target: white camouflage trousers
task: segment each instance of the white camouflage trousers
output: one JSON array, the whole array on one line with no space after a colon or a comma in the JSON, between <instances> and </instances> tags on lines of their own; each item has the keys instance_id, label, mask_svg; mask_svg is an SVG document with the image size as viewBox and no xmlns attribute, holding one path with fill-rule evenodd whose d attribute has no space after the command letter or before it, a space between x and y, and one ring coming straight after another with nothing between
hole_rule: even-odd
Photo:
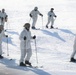
<instances>
[{"instance_id":1,"label":"white camouflage trousers","mask_svg":"<svg viewBox=\"0 0 76 75\"><path fill-rule=\"evenodd\" d=\"M76 50L74 50L71 56L71 58L75 58L74 57L76 53Z\"/></svg>"},{"instance_id":2,"label":"white camouflage trousers","mask_svg":"<svg viewBox=\"0 0 76 75\"><path fill-rule=\"evenodd\" d=\"M32 50L30 49L25 50L27 49L21 49L21 53L20 62L24 62L24 60L25 60L29 61L32 55Z\"/></svg>"},{"instance_id":3,"label":"white camouflage trousers","mask_svg":"<svg viewBox=\"0 0 76 75\"><path fill-rule=\"evenodd\" d=\"M32 18L33 22L32 23L32 27L35 27L37 20L37 18Z\"/></svg>"},{"instance_id":4,"label":"white camouflage trousers","mask_svg":"<svg viewBox=\"0 0 76 75\"><path fill-rule=\"evenodd\" d=\"M53 19L49 17L48 16L48 21L46 25L48 26L51 21L51 26L55 25L54 24L54 19Z\"/></svg>"},{"instance_id":5,"label":"white camouflage trousers","mask_svg":"<svg viewBox=\"0 0 76 75\"><path fill-rule=\"evenodd\" d=\"M0 55L2 55L2 42L0 40Z\"/></svg>"}]
</instances>

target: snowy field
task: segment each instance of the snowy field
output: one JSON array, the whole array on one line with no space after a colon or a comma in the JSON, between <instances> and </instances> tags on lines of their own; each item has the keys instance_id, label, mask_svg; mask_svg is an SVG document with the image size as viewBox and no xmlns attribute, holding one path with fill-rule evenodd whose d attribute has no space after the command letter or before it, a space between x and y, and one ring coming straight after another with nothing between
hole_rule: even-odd
<instances>
[{"instance_id":1,"label":"snowy field","mask_svg":"<svg viewBox=\"0 0 76 75\"><path fill-rule=\"evenodd\" d=\"M5 8L8 15L8 21L5 26L5 29L9 29L4 33L8 34L8 44L9 56L7 56L7 39L5 38L4 37L2 47L3 49L3 57L4 55L5 59L0 60L0 75L76 75L76 63L72 63L68 61L70 61L70 59L73 49L74 40L76 33L76 14L76 0L0 0L0 9ZM39 16L38 15L38 20L36 24L37 29L38 28L42 28L39 30L34 30L30 29L32 34L37 36L36 41L37 50L38 54L38 66L43 66L43 68L39 68L37 69L33 68L29 68L19 67L20 51L20 46L19 35L23 28L23 26L26 22L30 22L28 23L32 24L32 20L30 20L29 14L32 9L34 9L35 5L36 6L40 9L39 10L43 15L43 26L42 23L42 18ZM54 26L60 28L58 29L46 29L45 26L47 22L47 14L50 9L52 6L55 10L54 11L57 16ZM35 40L32 40L31 42L33 54L30 61L31 61L32 65L37 65L36 59L35 44ZM8 60L12 58L14 60ZM18 73L15 73L16 72Z\"/></svg>"}]
</instances>

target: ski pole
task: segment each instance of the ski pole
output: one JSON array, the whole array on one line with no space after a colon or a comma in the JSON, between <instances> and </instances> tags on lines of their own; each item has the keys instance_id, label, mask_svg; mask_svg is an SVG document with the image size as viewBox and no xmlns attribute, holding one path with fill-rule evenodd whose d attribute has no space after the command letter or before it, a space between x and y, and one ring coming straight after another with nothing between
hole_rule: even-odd
<instances>
[{"instance_id":1,"label":"ski pole","mask_svg":"<svg viewBox=\"0 0 76 75\"><path fill-rule=\"evenodd\" d=\"M9 56L8 44L8 32L7 35L7 56ZM4 31L8 30L8 22L7 20L6 26L6 30Z\"/></svg>"},{"instance_id":2,"label":"ski pole","mask_svg":"<svg viewBox=\"0 0 76 75\"><path fill-rule=\"evenodd\" d=\"M9 56L8 44L8 36L7 39L7 56Z\"/></svg>"},{"instance_id":3,"label":"ski pole","mask_svg":"<svg viewBox=\"0 0 76 75\"><path fill-rule=\"evenodd\" d=\"M54 20L55 21L56 20L56 16Z\"/></svg>"},{"instance_id":4,"label":"ski pole","mask_svg":"<svg viewBox=\"0 0 76 75\"><path fill-rule=\"evenodd\" d=\"M43 16L42 18L42 30L43 28Z\"/></svg>"},{"instance_id":5,"label":"ski pole","mask_svg":"<svg viewBox=\"0 0 76 75\"><path fill-rule=\"evenodd\" d=\"M6 29L4 30L8 30L8 20L6 23Z\"/></svg>"},{"instance_id":6,"label":"ski pole","mask_svg":"<svg viewBox=\"0 0 76 75\"><path fill-rule=\"evenodd\" d=\"M8 34L7 36L7 56L9 56L9 52L8 45ZM10 61L14 59L10 58L9 58Z\"/></svg>"},{"instance_id":7,"label":"ski pole","mask_svg":"<svg viewBox=\"0 0 76 75\"><path fill-rule=\"evenodd\" d=\"M30 24L31 18L30 16L29 22Z\"/></svg>"},{"instance_id":8,"label":"ski pole","mask_svg":"<svg viewBox=\"0 0 76 75\"><path fill-rule=\"evenodd\" d=\"M38 66L38 60L37 49L36 42L36 38L35 40L35 46L36 56L36 60Z\"/></svg>"},{"instance_id":9,"label":"ski pole","mask_svg":"<svg viewBox=\"0 0 76 75\"><path fill-rule=\"evenodd\" d=\"M44 66L38 66L38 57L37 52L37 48L36 44L37 46L36 42L36 38L35 40L35 45L36 57L37 66L36 67L44 68L42 67Z\"/></svg>"}]
</instances>

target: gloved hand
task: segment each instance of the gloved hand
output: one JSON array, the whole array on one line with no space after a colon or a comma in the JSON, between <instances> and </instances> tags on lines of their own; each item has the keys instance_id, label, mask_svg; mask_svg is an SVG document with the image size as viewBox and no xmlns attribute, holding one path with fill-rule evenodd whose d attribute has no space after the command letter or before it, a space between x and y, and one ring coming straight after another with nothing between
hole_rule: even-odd
<instances>
[{"instance_id":1,"label":"gloved hand","mask_svg":"<svg viewBox=\"0 0 76 75\"><path fill-rule=\"evenodd\" d=\"M57 17L55 14L55 19Z\"/></svg>"},{"instance_id":2,"label":"gloved hand","mask_svg":"<svg viewBox=\"0 0 76 75\"><path fill-rule=\"evenodd\" d=\"M30 13L30 17L32 17L32 15Z\"/></svg>"},{"instance_id":3,"label":"gloved hand","mask_svg":"<svg viewBox=\"0 0 76 75\"><path fill-rule=\"evenodd\" d=\"M41 16L43 17L42 13Z\"/></svg>"},{"instance_id":4,"label":"gloved hand","mask_svg":"<svg viewBox=\"0 0 76 75\"><path fill-rule=\"evenodd\" d=\"M34 35L33 38L34 40L36 37L36 35Z\"/></svg>"},{"instance_id":5,"label":"gloved hand","mask_svg":"<svg viewBox=\"0 0 76 75\"><path fill-rule=\"evenodd\" d=\"M8 37L8 35L5 36Z\"/></svg>"},{"instance_id":6,"label":"gloved hand","mask_svg":"<svg viewBox=\"0 0 76 75\"><path fill-rule=\"evenodd\" d=\"M26 40L26 37L24 37L24 40Z\"/></svg>"},{"instance_id":7,"label":"gloved hand","mask_svg":"<svg viewBox=\"0 0 76 75\"><path fill-rule=\"evenodd\" d=\"M43 15L41 13L40 15L43 17Z\"/></svg>"},{"instance_id":8,"label":"gloved hand","mask_svg":"<svg viewBox=\"0 0 76 75\"><path fill-rule=\"evenodd\" d=\"M50 16L51 18L51 15Z\"/></svg>"}]
</instances>

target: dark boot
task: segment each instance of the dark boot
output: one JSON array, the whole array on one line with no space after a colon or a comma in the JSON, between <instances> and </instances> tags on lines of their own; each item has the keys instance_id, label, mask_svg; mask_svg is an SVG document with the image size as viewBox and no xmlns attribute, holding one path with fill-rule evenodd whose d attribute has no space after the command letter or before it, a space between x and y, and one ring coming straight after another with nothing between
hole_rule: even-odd
<instances>
[{"instance_id":1,"label":"dark boot","mask_svg":"<svg viewBox=\"0 0 76 75\"><path fill-rule=\"evenodd\" d=\"M22 62L20 62L20 66L25 66L27 65Z\"/></svg>"},{"instance_id":2,"label":"dark boot","mask_svg":"<svg viewBox=\"0 0 76 75\"><path fill-rule=\"evenodd\" d=\"M0 59L3 59L4 58L1 54L0 57Z\"/></svg>"},{"instance_id":3,"label":"dark boot","mask_svg":"<svg viewBox=\"0 0 76 75\"><path fill-rule=\"evenodd\" d=\"M54 28L52 25L50 29Z\"/></svg>"},{"instance_id":4,"label":"dark boot","mask_svg":"<svg viewBox=\"0 0 76 75\"><path fill-rule=\"evenodd\" d=\"M26 60L25 63L26 64L30 66L32 66L30 62Z\"/></svg>"},{"instance_id":5,"label":"dark boot","mask_svg":"<svg viewBox=\"0 0 76 75\"><path fill-rule=\"evenodd\" d=\"M48 28L48 26L46 24L46 28Z\"/></svg>"},{"instance_id":6,"label":"dark boot","mask_svg":"<svg viewBox=\"0 0 76 75\"><path fill-rule=\"evenodd\" d=\"M33 25L32 28L32 29L36 29Z\"/></svg>"},{"instance_id":7,"label":"dark boot","mask_svg":"<svg viewBox=\"0 0 76 75\"><path fill-rule=\"evenodd\" d=\"M71 59L70 61L72 62L76 62L76 59L72 58Z\"/></svg>"}]
</instances>

